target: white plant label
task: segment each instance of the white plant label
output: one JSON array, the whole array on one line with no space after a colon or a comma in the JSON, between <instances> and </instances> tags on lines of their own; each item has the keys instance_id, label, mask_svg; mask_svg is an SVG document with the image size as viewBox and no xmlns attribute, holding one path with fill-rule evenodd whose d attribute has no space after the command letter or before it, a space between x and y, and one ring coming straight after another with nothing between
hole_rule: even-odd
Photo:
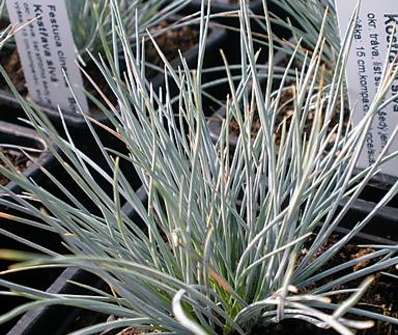
<instances>
[{"instance_id":1,"label":"white plant label","mask_svg":"<svg viewBox=\"0 0 398 335\"><path fill-rule=\"evenodd\" d=\"M15 35L18 51L25 77L27 87L31 98L40 105L56 109L60 108L63 113L73 113L79 110L75 99L68 84L68 81L80 105L84 111L88 110L87 100L83 90L83 83L80 71L76 62L77 56L66 6L64 0L7 0L6 3L11 23L18 27L23 27ZM65 73L68 79L65 79Z\"/></svg>"},{"instance_id":2,"label":"white plant label","mask_svg":"<svg viewBox=\"0 0 398 335\"><path fill-rule=\"evenodd\" d=\"M359 13L355 27L353 39L346 70L348 92L350 104L353 109L353 123L358 124L367 112L381 82L382 74L387 57L391 63L398 54L398 35L394 33L395 26L398 22L398 0L362 0L360 6ZM359 160L359 168L365 168L376 161L398 123L398 99L378 112L368 133L364 147ZM344 37L349 27L350 21L358 2L357 0L335 0L336 4L341 36ZM392 160L382 165L382 172L392 176L398 177L398 165L396 160ZM398 78L393 84L387 97L388 98L398 93ZM398 139L390 148L390 153L398 150ZM391 53L387 56L391 39L393 39Z\"/></svg>"}]
</instances>

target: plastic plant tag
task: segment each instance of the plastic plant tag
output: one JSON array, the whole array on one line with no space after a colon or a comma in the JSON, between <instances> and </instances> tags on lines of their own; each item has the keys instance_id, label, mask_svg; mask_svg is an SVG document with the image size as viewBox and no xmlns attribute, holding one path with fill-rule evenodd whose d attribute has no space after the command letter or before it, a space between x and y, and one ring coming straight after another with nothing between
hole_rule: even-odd
<instances>
[{"instance_id":1,"label":"plastic plant tag","mask_svg":"<svg viewBox=\"0 0 398 335\"><path fill-rule=\"evenodd\" d=\"M80 71L76 61L77 57L66 6L64 0L7 0L6 3L11 23L15 26L21 27L15 35L18 51L25 77L26 83L30 96L37 104L54 109L60 108L63 113L73 113L79 111L78 104L84 111L88 110L87 100L83 90L83 83ZM73 95L73 94L77 97L78 105Z\"/></svg>"},{"instance_id":2,"label":"plastic plant tag","mask_svg":"<svg viewBox=\"0 0 398 335\"><path fill-rule=\"evenodd\" d=\"M359 14L356 22L353 39L346 70L348 92L350 105L353 110L353 123L358 124L367 112L381 82L383 70L388 56L389 62L393 61L398 53L398 43L392 42L391 54L387 56L391 38L396 40L398 36L395 32L395 28L398 21L398 0L362 0L360 3ZM383 109L379 110L367 135L366 141L358 163L358 168L365 168L376 161L398 123L398 99ZM358 3L358 0L336 0L336 7L341 36L344 37L349 26L351 18ZM382 165L382 173L398 178L398 163L395 158ZM398 77L387 96L389 98L398 93ZM390 148L390 154L398 149L398 138Z\"/></svg>"}]
</instances>

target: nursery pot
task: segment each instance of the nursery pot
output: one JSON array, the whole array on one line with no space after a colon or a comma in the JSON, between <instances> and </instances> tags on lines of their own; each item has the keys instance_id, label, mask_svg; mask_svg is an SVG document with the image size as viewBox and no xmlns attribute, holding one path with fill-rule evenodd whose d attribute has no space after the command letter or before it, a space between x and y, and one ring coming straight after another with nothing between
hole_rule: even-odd
<instances>
[{"instance_id":1,"label":"nursery pot","mask_svg":"<svg viewBox=\"0 0 398 335\"><path fill-rule=\"evenodd\" d=\"M379 173L379 174L372 178L361 194L359 198L351 207L352 214L356 216L364 217L372 211L383 197L394 184L398 178L387 175ZM369 232L374 235L391 239L398 242L398 197L397 195L384 207L379 209L374 219L373 220L375 224L369 223L368 228Z\"/></svg>"},{"instance_id":2,"label":"nursery pot","mask_svg":"<svg viewBox=\"0 0 398 335\"><path fill-rule=\"evenodd\" d=\"M40 308L31 311L22 316L12 328L8 330L7 335L16 334L34 335L35 334L54 334L64 335L66 330L71 328L71 324L79 322L79 315L77 310L62 306L52 306L47 308ZM65 270L51 283L48 286L47 292L55 294L87 293L73 285L71 281L88 284L93 287L99 287L104 283L88 273L72 267ZM83 323L85 320L81 320Z\"/></svg>"},{"instance_id":3,"label":"nursery pot","mask_svg":"<svg viewBox=\"0 0 398 335\"><path fill-rule=\"evenodd\" d=\"M29 128L2 121L0 121L0 148L10 155L12 162L19 167L19 171L29 178L33 179L36 183L41 184L45 180L45 176L39 167L41 166L50 171L54 170L54 158L48 151L46 143L38 136L34 130ZM19 193L20 191L19 187L13 182L7 181L3 176L1 182L11 193ZM18 146L24 148L33 157L35 162L30 161L22 152L10 147L12 146ZM6 191L1 191L1 196L5 196ZM0 206L0 210L4 210L4 208Z\"/></svg>"},{"instance_id":4,"label":"nursery pot","mask_svg":"<svg viewBox=\"0 0 398 335\"><path fill-rule=\"evenodd\" d=\"M234 20L224 18L222 15L216 16L217 20L221 20L233 25L239 24L239 19L237 14L240 9L239 0L211 0L211 14L220 14L228 12L237 12L234 16ZM249 7L250 12L256 15L264 16L264 9L262 0L248 0L247 3ZM202 0L191 0L183 9L184 12L191 13L195 13L200 12L202 5ZM268 11L276 15L279 17L284 18L286 15L285 11L279 6L273 2L271 3L267 0ZM205 6L207 9L207 0L204 0Z\"/></svg>"},{"instance_id":5,"label":"nursery pot","mask_svg":"<svg viewBox=\"0 0 398 335\"><path fill-rule=\"evenodd\" d=\"M240 9L240 4L239 0L212 0L210 14L215 15L214 19L228 26L235 27L235 28L239 26L239 18L238 14ZM262 0L253 0L251 1L247 1L250 13L258 17L256 18L265 25L264 14L264 9ZM288 18L288 13L286 13L284 9L273 1L267 1L268 11L282 19ZM202 1L200 0L192 0L181 10L188 14L197 13L201 11ZM284 36L287 34L287 30L275 25L273 31L279 36ZM251 20L254 25L252 27L253 31L264 32L264 29L260 28L259 25L255 23L255 20ZM207 8L207 1L205 1L205 12ZM224 13L229 13L225 15Z\"/></svg>"},{"instance_id":6,"label":"nursery pot","mask_svg":"<svg viewBox=\"0 0 398 335\"><path fill-rule=\"evenodd\" d=\"M226 34L224 29L212 24L210 26L210 32L207 41L206 49L205 66L210 66L220 59L218 49L221 48L226 37ZM12 110L16 110L16 112L1 113L5 118L16 120L16 116L21 114L21 108L19 102L5 86L3 82L3 88L0 89L0 106L7 107L8 111ZM77 113L75 114L64 112L63 116L66 124L71 131L75 130L79 132L87 127L86 122L83 116ZM199 48L197 44L196 45L187 50L183 50L183 55L186 59L188 66L192 67L196 65L197 57ZM58 110L54 110L50 108L42 107L41 109L57 127L62 128L61 121ZM164 87L165 83L164 75L161 73L155 74L148 80L152 83L154 90L158 90L160 87ZM99 122L103 123L107 123L108 119L103 113L92 107L89 112L90 117ZM170 63L174 66L177 67L180 63L178 56ZM102 77L93 79L98 82L106 82ZM86 68L95 67L94 62L89 62ZM180 17L175 17L168 20L170 22L176 22ZM121 55L120 63L123 64L123 59ZM171 87L172 93L175 92L175 88Z\"/></svg>"},{"instance_id":7,"label":"nursery pot","mask_svg":"<svg viewBox=\"0 0 398 335\"><path fill-rule=\"evenodd\" d=\"M231 0L212 0L211 3L211 13L222 13L234 11L239 11L240 7L239 1ZM201 11L202 1L196 0L191 0L182 10L193 13ZM251 12L255 14L263 14L263 9L262 0L255 0L249 2L249 7ZM207 1L204 2L207 8ZM270 12L273 8L271 5Z\"/></svg>"},{"instance_id":8,"label":"nursery pot","mask_svg":"<svg viewBox=\"0 0 398 335\"><path fill-rule=\"evenodd\" d=\"M0 148L6 149L6 145L15 145L40 151L36 155L34 162L26 161L26 166L21 166L21 172L31 179L42 188L48 190L51 194L67 201L65 196L40 168L43 168L50 173L71 193L77 198L86 209L93 213L98 210L95 204L65 170L54 156L50 154L44 141L32 129L13 124L0 121ZM59 235L51 231L20 223L12 219L12 215L29 218L28 214L18 211L18 207L12 206L15 200L8 196L11 193L22 196L21 188L14 182L5 182L3 177L3 185L4 189L0 190L0 196L4 202L0 206L0 230L0 249L7 249L37 252L23 243L12 238L11 234L18 236L18 237L43 246L56 252L62 253L66 252ZM8 279L14 282L46 291L61 273L61 270L51 269L21 272L2 276L2 279ZM135 191L141 186L140 180L130 165L123 160L120 165L121 171L125 171L126 178ZM0 315L12 309L26 299L3 296L0 300ZM86 148L84 148L96 163L106 169L105 162L100 160L95 152L94 144L89 145L90 140L86 140ZM108 194L112 194L112 186L93 172L99 186ZM12 326L13 321L0 326L0 334L4 334ZM11 262L0 261L0 271L6 270ZM32 200L32 205L38 207L46 216L46 209L40 207L41 205ZM108 148L113 144L104 140L104 146ZM122 150L113 145L114 150Z\"/></svg>"},{"instance_id":9,"label":"nursery pot","mask_svg":"<svg viewBox=\"0 0 398 335\"><path fill-rule=\"evenodd\" d=\"M108 316L94 312L68 307L51 306L53 307L27 312L6 335L40 335L44 334L63 335L83 327L90 326L100 322L105 322ZM62 274L48 290L47 292L67 294L88 294L79 288L70 284L68 281L78 281L95 288L105 289L106 285L103 281L78 269L68 268ZM253 335L261 334L284 335L291 333L297 335L305 335L309 334L320 335L337 335L332 331L309 326L305 321L292 321L287 320L282 322L282 324L273 326L269 329L259 329L252 332ZM355 244L371 244L376 241L362 236L355 239ZM384 333L366 333L366 335L380 335ZM384 243L391 244L395 243L391 241L385 240ZM115 333L104 332L103 335L109 335ZM339 237L341 233L338 233L335 238ZM395 287L398 291L398 283ZM392 290L394 291L394 284Z\"/></svg>"},{"instance_id":10,"label":"nursery pot","mask_svg":"<svg viewBox=\"0 0 398 335\"><path fill-rule=\"evenodd\" d=\"M63 335L69 332L73 329L75 330L81 327L90 325L90 322L103 321L103 315L65 306L52 306L50 307L33 310L24 314L6 334L9 335L41 335L45 334L58 335ZM58 294L90 294L90 293L72 284L71 281L82 283L86 284L94 288L104 288L105 284L102 280L82 270L71 267L63 271L52 284L47 286L47 292ZM122 207L122 211L136 223L142 226L142 221L130 205L127 204ZM136 192L139 199L144 203L147 201L147 194L143 185Z\"/></svg>"},{"instance_id":11,"label":"nursery pot","mask_svg":"<svg viewBox=\"0 0 398 335\"><path fill-rule=\"evenodd\" d=\"M28 128L0 121L0 147L3 152L20 171L22 173L44 187L48 187L45 175L40 170L40 166L54 173L55 164L53 156L49 154L46 144L40 139L34 131ZM2 215L0 219L1 224L0 229L37 243L44 240L48 241L48 246L59 250L59 238L51 232L24 225L14 221L7 219L7 215ZM7 279L12 279L19 283L23 283L31 285L36 288L45 289L58 275L58 271L47 271L39 275L34 270L29 272L12 275L5 275L1 277ZM0 192L0 196L3 200L7 199L9 192L16 194L22 193L19 186L14 183L7 180L4 176L0 176L3 188ZM0 234L0 249L18 249L27 251L31 251L31 249L7 236ZM0 315L16 306L22 299L13 299L2 296L0 306ZM31 149L30 155L35 156L36 163L30 161L19 151L7 146L7 145L24 147L27 152ZM0 207L0 213L11 214L15 212L3 204ZM0 260L0 270L6 270L8 263ZM9 325L0 326L0 333L4 334L4 331Z\"/></svg>"}]
</instances>

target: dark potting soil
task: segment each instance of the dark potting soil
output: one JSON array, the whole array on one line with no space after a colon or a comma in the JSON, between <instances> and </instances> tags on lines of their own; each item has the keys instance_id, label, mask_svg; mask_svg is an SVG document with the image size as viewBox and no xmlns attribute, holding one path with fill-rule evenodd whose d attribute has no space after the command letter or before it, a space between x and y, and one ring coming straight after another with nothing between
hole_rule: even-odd
<instances>
[{"instance_id":1,"label":"dark potting soil","mask_svg":"<svg viewBox=\"0 0 398 335\"><path fill-rule=\"evenodd\" d=\"M293 109L292 102L289 101L292 99L292 93L290 89L286 91L285 90L281 98L281 105L285 103L287 104L278 115L276 121L276 136L280 138L280 134L278 135L279 131L278 131L280 123L285 119L288 121L293 113ZM261 127L261 122L258 113L257 109L252 112L251 137L255 138L259 131ZM234 117L229 124L229 128L232 133L237 137L238 137L241 131L238 121ZM251 111L249 110L244 111L243 117L248 117Z\"/></svg>"},{"instance_id":2,"label":"dark potting soil","mask_svg":"<svg viewBox=\"0 0 398 335\"><path fill-rule=\"evenodd\" d=\"M88 327L98 323L102 323L108 320L114 320L114 317L110 316L110 318L103 314L94 312L87 310L83 310L74 318L70 324L66 329L68 334L74 331L76 331L85 327ZM139 330L132 328L127 329L123 330L120 329L108 331L104 331L95 335L143 335L146 333Z\"/></svg>"},{"instance_id":3,"label":"dark potting soil","mask_svg":"<svg viewBox=\"0 0 398 335\"><path fill-rule=\"evenodd\" d=\"M287 131L288 130L294 113L293 98L293 93L291 88L288 88L282 93L280 101L280 105L281 107L276 117L275 126L275 132L274 132L276 144L280 144L283 123L285 122ZM260 118L257 109L252 112L251 136L254 140L261 128L261 123ZM304 127L304 132L308 137L311 132L313 120L315 116L311 110L307 117L305 126ZM232 118L229 127L230 131L237 137L238 137L241 131L239 124L235 118ZM334 128L339 121L339 115L335 115L331 122L329 126L329 132ZM349 117L345 117L343 128L346 129L349 123L348 118ZM337 135L335 133L334 136L331 136L331 144L335 139ZM248 116L250 111L246 111L246 115Z\"/></svg>"},{"instance_id":4,"label":"dark potting soil","mask_svg":"<svg viewBox=\"0 0 398 335\"><path fill-rule=\"evenodd\" d=\"M179 50L183 53L198 44L199 40L199 30L193 26L184 26L182 27L165 30L159 35L154 38L156 42L164 54L167 60L172 61L179 58ZM161 68L163 68L164 65L156 49L152 43L149 40L146 44L146 57L148 62ZM166 21L161 21L159 25L151 29L151 33L155 34L161 30L165 29L170 26L170 23ZM156 74L156 70L148 68L146 72L149 78Z\"/></svg>"},{"instance_id":5,"label":"dark potting soil","mask_svg":"<svg viewBox=\"0 0 398 335\"><path fill-rule=\"evenodd\" d=\"M281 129L281 125L283 121L286 121L287 127L290 123L291 118L293 115L293 103L292 99L293 95L292 89L289 88L282 93L280 102L280 106L283 106L276 118L275 127L276 127L275 132L276 139L278 144L280 143ZM252 113L251 137L255 138L261 128L261 123L260 118L258 114L258 110L256 108ZM241 132L239 124L235 118L233 118L230 123L229 127L231 131L237 138ZM242 117L245 117L252 111L245 111L245 115ZM309 115L308 120L311 121L311 115ZM305 130L310 132L310 124L308 129Z\"/></svg>"},{"instance_id":6,"label":"dark potting soil","mask_svg":"<svg viewBox=\"0 0 398 335\"><path fill-rule=\"evenodd\" d=\"M13 150L5 148L0 148L0 152L5 155L5 156L17 169L21 173L27 169L31 163L31 161L21 152L17 150ZM9 181L5 176L0 174L0 185L3 186L7 185ZM5 166L5 164L1 159L0 162L1 166Z\"/></svg>"},{"instance_id":7,"label":"dark potting soil","mask_svg":"<svg viewBox=\"0 0 398 335\"><path fill-rule=\"evenodd\" d=\"M388 282L388 278L379 278L369 290L362 300L358 307L365 307L367 310L398 318L398 309L396 305L398 297L398 283L393 284ZM252 335L310 335L339 335L336 331L328 329L322 329L303 321L293 320L285 320L278 324L272 325L262 329L254 330ZM366 330L361 330L354 333L357 335L394 335L398 334L398 327L395 325L387 324L377 320L374 327Z\"/></svg>"},{"instance_id":8,"label":"dark potting soil","mask_svg":"<svg viewBox=\"0 0 398 335\"><path fill-rule=\"evenodd\" d=\"M355 307L360 308L383 315L395 318L398 318L398 280L388 276L380 272L374 275L374 281ZM294 335L305 335L309 334L320 335L334 335L338 333L332 330L320 329L305 322L293 320L287 320L278 325L274 325L261 334L276 334L278 335L291 334L294 328ZM375 250L361 247L354 244L348 244L332 259L327 264L323 270L325 270L371 253ZM398 326L396 325L375 320L375 325L373 328L356 332L357 335L398 335ZM375 260L362 262L345 271L340 271L339 276L335 275L319 281L316 285L318 287L346 274L355 272L375 263L378 259ZM314 258L318 257L322 254L339 240L339 236L332 236L326 244L320 247ZM357 280L335 288L342 290L357 287L364 278ZM337 295L332 297L332 303L340 303L349 297L349 295ZM398 275L398 271L394 266L382 272ZM359 318L351 315L345 315L346 318L358 319ZM306 289L311 292L311 286ZM303 256L306 254L304 248Z\"/></svg>"},{"instance_id":9,"label":"dark potting soil","mask_svg":"<svg viewBox=\"0 0 398 335\"><path fill-rule=\"evenodd\" d=\"M97 334L100 335L144 335L149 333L147 332L133 328L129 328L118 332L108 332L101 334Z\"/></svg>"}]
</instances>

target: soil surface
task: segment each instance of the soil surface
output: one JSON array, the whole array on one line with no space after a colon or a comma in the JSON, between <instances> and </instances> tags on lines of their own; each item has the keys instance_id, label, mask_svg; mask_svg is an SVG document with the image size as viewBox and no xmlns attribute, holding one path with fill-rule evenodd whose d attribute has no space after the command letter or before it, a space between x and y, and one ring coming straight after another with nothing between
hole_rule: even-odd
<instances>
[{"instance_id":1,"label":"soil surface","mask_svg":"<svg viewBox=\"0 0 398 335\"><path fill-rule=\"evenodd\" d=\"M171 61L179 59L179 50L183 53L198 44L199 32L197 28L192 26L184 26L177 28L164 31L154 39L164 54L167 60ZM164 65L156 49L151 41L147 41L145 46L146 48L146 58L148 62L163 69ZM155 34L161 30L165 29L171 24L166 21L162 21L159 25L151 29L151 33ZM155 69L147 69L146 71L149 78L156 74Z\"/></svg>"},{"instance_id":2,"label":"soil surface","mask_svg":"<svg viewBox=\"0 0 398 335\"><path fill-rule=\"evenodd\" d=\"M112 316L107 318L104 314L97 313L87 310L83 310L74 318L67 330L67 333L91 326L97 323L102 323L116 319ZM95 335L143 335L146 333L139 330L132 328L127 328L129 329L121 330L104 331L102 332Z\"/></svg>"},{"instance_id":3,"label":"soil surface","mask_svg":"<svg viewBox=\"0 0 398 335\"><path fill-rule=\"evenodd\" d=\"M285 91L282 96L280 105L286 104L283 109L278 115L275 123L276 125L275 133L278 139L280 137L279 126L284 119L286 119L289 125L291 116L293 115L292 104L289 100L293 97L290 89ZM257 135L261 127L261 123L260 119L257 108L253 113L252 117L251 132L251 137L254 139ZM237 120L234 117L229 124L229 128L231 132L235 137L239 136L241 131L240 126ZM244 113L243 118L249 117L250 110L246 110L242 112Z\"/></svg>"},{"instance_id":4,"label":"soil surface","mask_svg":"<svg viewBox=\"0 0 398 335\"><path fill-rule=\"evenodd\" d=\"M17 150L13 150L0 147L0 152L6 156L12 163L17 169L20 173L26 170L29 166L31 162L29 160L23 153ZM5 176L0 174L0 185L4 186L8 184L9 181ZM1 159L0 161L1 166L5 166L4 161L3 163Z\"/></svg>"},{"instance_id":5,"label":"soil surface","mask_svg":"<svg viewBox=\"0 0 398 335\"><path fill-rule=\"evenodd\" d=\"M381 273L376 273L374 282L364 295L357 306L364 309L380 314L398 319L398 280ZM328 265L329 268L347 261L361 257L374 251L374 250L366 248L361 248L356 245L347 245ZM358 335L398 335L398 326L381 322L376 320L374 328L357 332ZM366 262L360 263L353 267L347 272L355 272L376 262L378 259ZM355 282L349 283L338 289L352 288L361 283L363 278ZM398 271L395 267L382 271L398 276ZM337 303L349 297L347 296L336 296L334 302ZM337 241L338 237L334 237L333 244ZM320 250L321 254L324 251ZM328 280L335 278L328 278ZM331 334L335 334L333 331Z\"/></svg>"},{"instance_id":6,"label":"soil surface","mask_svg":"<svg viewBox=\"0 0 398 335\"><path fill-rule=\"evenodd\" d=\"M280 143L281 129L281 124L285 119L288 127L290 121L293 114L293 105L292 101L293 94L291 88L284 91L281 97L280 104L283 107L276 117L275 128L275 135L278 143ZM261 127L261 123L260 119L257 108L253 113L252 120L251 133L251 137L255 138L259 131ZM241 130L239 124L236 119L232 119L229 126L231 131L236 137L239 136ZM245 114L248 115L250 111L245 111ZM308 120L311 120L311 116L309 116Z\"/></svg>"},{"instance_id":7,"label":"soil surface","mask_svg":"<svg viewBox=\"0 0 398 335\"><path fill-rule=\"evenodd\" d=\"M282 125L284 121L286 124L286 130L288 130L291 122L292 117L294 113L293 101L292 100L293 94L292 89L288 88L282 94L281 99L279 105L280 109L276 117L275 126L275 138L276 144L280 144L281 135L282 131ZM261 122L257 110L255 110L252 117L251 133L251 137L254 138L256 137L261 127ZM304 127L304 133L308 136L310 135L313 121L314 117L314 113L310 111L307 117L305 126ZM229 125L230 130L234 136L238 137L240 133L240 127L236 119L232 119ZM338 124L338 115L335 115L331 122L329 126L329 132ZM344 128L348 127L348 119L344 119ZM335 136L331 136L331 141L335 140ZM250 112L247 110L246 115Z\"/></svg>"},{"instance_id":8,"label":"soil surface","mask_svg":"<svg viewBox=\"0 0 398 335\"><path fill-rule=\"evenodd\" d=\"M378 272L375 277L375 281L364 295L356 307L391 317L398 318L398 279L394 279ZM268 335L306 335L310 334L315 335L337 335L338 333L332 330L320 329L305 322L293 320L287 320L275 325L253 332L253 335L261 334ZM330 261L325 269L330 268L339 264L361 257L374 251L368 248L361 248L353 244L348 244ZM398 335L398 326L381 322L382 321L375 321L375 325L372 329L357 331L356 335ZM319 256L337 241L338 237L334 235L325 245L320 248L315 257ZM364 262L356 265L344 272L340 272L341 275L354 272L370 265L370 262ZM359 285L363 279L351 283L335 289L346 289L355 287ZM343 301L349 297L349 295L339 295L333 298L333 303L338 303ZM336 276L327 278L318 282L317 286L324 284L336 278ZM394 275L398 275L398 271L393 267L384 272L394 273ZM346 315L345 317L354 319L358 319L358 317ZM309 286L308 290L312 289Z\"/></svg>"},{"instance_id":9,"label":"soil surface","mask_svg":"<svg viewBox=\"0 0 398 335\"><path fill-rule=\"evenodd\" d=\"M133 329L127 329L118 334L119 335L144 335L145 333L141 331ZM107 333L106 335L108 335Z\"/></svg>"}]
</instances>

